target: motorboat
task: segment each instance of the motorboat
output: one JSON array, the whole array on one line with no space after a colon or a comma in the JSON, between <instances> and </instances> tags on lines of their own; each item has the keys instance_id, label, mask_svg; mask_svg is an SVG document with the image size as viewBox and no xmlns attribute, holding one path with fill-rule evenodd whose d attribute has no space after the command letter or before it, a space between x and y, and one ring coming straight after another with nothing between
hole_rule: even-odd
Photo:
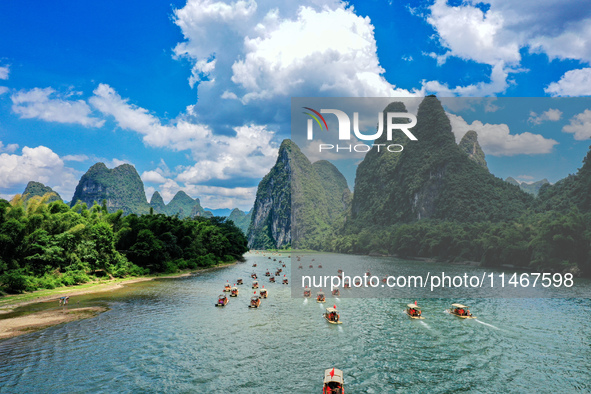
<instances>
[{"instance_id":1,"label":"motorboat","mask_svg":"<svg viewBox=\"0 0 591 394\"><path fill-rule=\"evenodd\" d=\"M448 309L448 312L458 317L465 319L475 319L476 317L472 315L472 314L469 310L468 306L457 303L454 303L450 309Z\"/></svg>"},{"instance_id":2,"label":"motorboat","mask_svg":"<svg viewBox=\"0 0 591 394\"><path fill-rule=\"evenodd\" d=\"M415 319L425 319L422 316L421 308L419 307L415 304L408 304L406 309L406 313L410 318Z\"/></svg>"},{"instance_id":3,"label":"motorboat","mask_svg":"<svg viewBox=\"0 0 591 394\"><path fill-rule=\"evenodd\" d=\"M218 298L218 302L214 305L217 307L223 307L227 305L229 301L225 294L220 294Z\"/></svg>"},{"instance_id":4,"label":"motorboat","mask_svg":"<svg viewBox=\"0 0 591 394\"><path fill-rule=\"evenodd\" d=\"M333 324L343 324L340 320L340 316L337 310L336 305L333 307L326 308L326 310L323 316L327 321L328 323Z\"/></svg>"},{"instance_id":5,"label":"motorboat","mask_svg":"<svg viewBox=\"0 0 591 394\"><path fill-rule=\"evenodd\" d=\"M324 374L323 387L323 394L345 394L344 386L343 371L335 368L330 369L326 369Z\"/></svg>"}]
</instances>

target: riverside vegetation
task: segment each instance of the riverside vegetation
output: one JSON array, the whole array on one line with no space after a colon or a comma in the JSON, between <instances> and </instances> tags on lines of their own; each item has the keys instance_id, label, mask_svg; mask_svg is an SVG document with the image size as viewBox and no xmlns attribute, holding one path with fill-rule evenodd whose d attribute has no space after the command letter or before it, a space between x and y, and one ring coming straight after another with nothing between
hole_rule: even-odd
<instances>
[{"instance_id":1,"label":"riverside vegetation","mask_svg":"<svg viewBox=\"0 0 591 394\"><path fill-rule=\"evenodd\" d=\"M145 275L152 273L172 273L182 269L194 269L239 260L247 250L247 241L242 231L231 222L219 217L207 218L199 217L179 219L178 215L172 216L151 213L143 215L130 214L124 217L122 209L109 214L105 200L102 205L95 204L89 208L83 202L70 207L60 200L51 202L53 194L49 193L42 197L35 196L26 200L19 194L10 201L0 200L0 286L4 291L12 293L84 283L103 277L119 277Z\"/></svg>"}]
</instances>

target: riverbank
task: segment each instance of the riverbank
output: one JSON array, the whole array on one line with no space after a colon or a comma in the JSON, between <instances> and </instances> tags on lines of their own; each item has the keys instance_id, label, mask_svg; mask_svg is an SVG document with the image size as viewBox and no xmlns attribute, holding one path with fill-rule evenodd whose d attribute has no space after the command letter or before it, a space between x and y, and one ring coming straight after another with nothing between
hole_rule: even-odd
<instances>
[{"instance_id":1,"label":"riverbank","mask_svg":"<svg viewBox=\"0 0 591 394\"><path fill-rule=\"evenodd\" d=\"M68 296L72 298L83 295L113 291L121 288L126 285L134 283L154 280L184 277L235 265L237 262L222 264L197 270L187 270L174 274L153 275L120 279L104 280L79 285L64 287L48 290L39 290L29 293L13 295L7 295L0 298L0 340L5 339L40 330L60 324L82 319L90 318L108 310L108 307L75 307L70 301L70 305L63 307L59 307L58 301L60 297ZM16 309L39 303L55 303L55 308L25 313L15 317L3 318L3 316L13 313Z\"/></svg>"}]
</instances>

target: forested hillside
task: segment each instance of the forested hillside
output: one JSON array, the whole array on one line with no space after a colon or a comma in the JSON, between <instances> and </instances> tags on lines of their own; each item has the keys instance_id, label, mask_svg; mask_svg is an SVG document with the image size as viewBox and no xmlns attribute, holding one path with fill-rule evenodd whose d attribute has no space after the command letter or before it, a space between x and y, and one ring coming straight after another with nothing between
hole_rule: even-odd
<instances>
[{"instance_id":1,"label":"forested hillside","mask_svg":"<svg viewBox=\"0 0 591 394\"><path fill-rule=\"evenodd\" d=\"M18 194L10 203L0 199L0 288L10 292L30 291L40 288L50 288L87 282L98 277L110 276L119 277L160 272L174 272L179 269L203 267L239 259L247 250L247 242L243 233L232 223L220 218L181 218L159 214L150 214L139 216L132 214L125 216L121 210L109 214L105 201L101 206L97 205L87 208L86 204L77 204L70 208L60 201L48 203L50 195L34 197L26 201Z\"/></svg>"}]
</instances>

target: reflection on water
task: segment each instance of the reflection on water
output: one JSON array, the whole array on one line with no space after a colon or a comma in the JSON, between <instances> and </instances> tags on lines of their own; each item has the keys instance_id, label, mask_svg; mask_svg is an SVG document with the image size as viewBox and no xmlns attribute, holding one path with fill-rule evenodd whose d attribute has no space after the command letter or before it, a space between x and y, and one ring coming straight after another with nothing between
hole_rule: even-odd
<instances>
[{"instance_id":1,"label":"reflection on water","mask_svg":"<svg viewBox=\"0 0 591 394\"><path fill-rule=\"evenodd\" d=\"M84 303L107 302L112 309L95 318L70 323L0 342L0 392L221 392L320 392L324 368L335 366L344 371L347 391L377 393L397 390L438 392L465 391L565 392L591 390L591 342L589 332L591 321L591 302L587 299L465 299L478 320L464 320L443 312L450 304L450 299L419 299L425 320L411 320L402 311L409 300L385 299L328 298L326 304L291 297L290 286L270 282L262 275L267 268L276 269L280 264L259 255L249 255L246 263L189 277L132 284L120 291L83 297ZM240 277L246 279L239 296L222 309L213 305L227 281L234 282ZM254 271L260 272L259 283L269 289L270 294L259 309L248 309L248 301L253 292L249 275ZM322 317L323 308L335 304L339 308L343 325L328 325ZM289 277L290 263L283 272Z\"/></svg>"}]
</instances>

